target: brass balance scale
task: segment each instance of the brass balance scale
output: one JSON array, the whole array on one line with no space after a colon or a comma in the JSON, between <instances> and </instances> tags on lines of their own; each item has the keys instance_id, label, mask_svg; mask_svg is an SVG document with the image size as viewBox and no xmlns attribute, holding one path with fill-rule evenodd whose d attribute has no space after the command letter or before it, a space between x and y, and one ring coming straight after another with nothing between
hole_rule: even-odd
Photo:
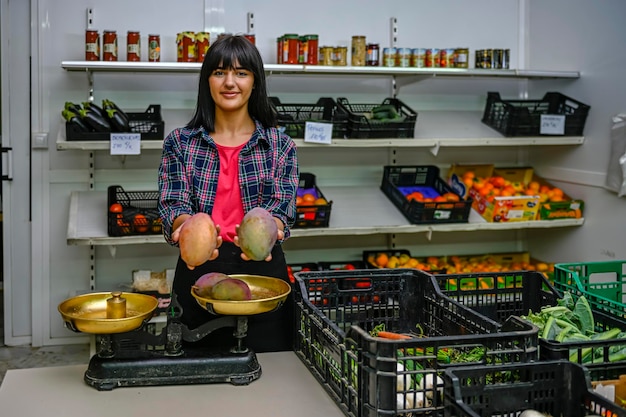
<instances>
[{"instance_id":1,"label":"brass balance scale","mask_svg":"<svg viewBox=\"0 0 626 417\"><path fill-rule=\"evenodd\" d=\"M157 300L152 296L136 293L106 292L85 294L65 300L58 307L66 327L73 331L97 335L96 353L91 358L83 379L87 384L99 390L111 390L117 387L217 383L230 383L234 385L247 385L261 376L261 368L254 352L244 346L248 325L248 316L274 311L281 307L291 290L290 285L280 279L254 275L231 275L231 277L244 280L250 288L253 299L244 301L217 300L198 296L192 289L192 294L200 306L218 317L194 329L189 329L181 322L182 310L173 293L165 325L158 334L147 328L157 306ZM236 344L227 352L217 352L183 346L183 342L197 342L216 330L232 326Z\"/></svg>"}]
</instances>

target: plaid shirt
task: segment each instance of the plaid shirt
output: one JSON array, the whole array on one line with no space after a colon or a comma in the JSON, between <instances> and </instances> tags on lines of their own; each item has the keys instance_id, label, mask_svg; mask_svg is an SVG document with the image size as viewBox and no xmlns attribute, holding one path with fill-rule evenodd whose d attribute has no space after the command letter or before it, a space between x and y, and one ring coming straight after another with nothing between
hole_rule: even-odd
<instances>
[{"instance_id":1,"label":"plaid shirt","mask_svg":"<svg viewBox=\"0 0 626 417\"><path fill-rule=\"evenodd\" d=\"M175 244L171 239L173 221L182 214L193 214L199 212L212 213L217 188L219 172L219 160L218 153L214 140L204 129L177 128L170 133L164 141L158 181L160 195L158 205L164 236L170 244ZM289 136L279 132L275 127L266 129L256 121L256 131L240 151L239 177L244 213L259 205L281 220L285 226L284 234L287 239L296 216L295 198L299 181L296 146Z\"/></svg>"}]
</instances>

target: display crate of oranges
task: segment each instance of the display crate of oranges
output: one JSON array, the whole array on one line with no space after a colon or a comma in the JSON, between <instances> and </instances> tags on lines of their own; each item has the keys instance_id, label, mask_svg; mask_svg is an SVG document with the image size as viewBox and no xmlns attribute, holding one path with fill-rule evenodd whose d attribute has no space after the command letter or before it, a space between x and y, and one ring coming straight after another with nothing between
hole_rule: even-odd
<instances>
[{"instance_id":1,"label":"display crate of oranges","mask_svg":"<svg viewBox=\"0 0 626 417\"><path fill-rule=\"evenodd\" d=\"M381 186L381 190L412 224L464 223L468 221L472 201L462 199L440 176L438 167L430 165L424 166L385 166Z\"/></svg>"},{"instance_id":2,"label":"display crate of oranges","mask_svg":"<svg viewBox=\"0 0 626 417\"><path fill-rule=\"evenodd\" d=\"M121 236L151 234L158 234L162 233L162 226L157 207L159 191L125 191L120 185L113 185L108 187L107 197L108 201L107 226L109 236Z\"/></svg>"},{"instance_id":3,"label":"display crate of oranges","mask_svg":"<svg viewBox=\"0 0 626 417\"><path fill-rule=\"evenodd\" d=\"M447 175L447 182L458 195L465 199L469 198L469 193L473 185L476 178L487 178L491 177L494 169L494 164L453 164L449 169Z\"/></svg>"},{"instance_id":4,"label":"display crate of oranges","mask_svg":"<svg viewBox=\"0 0 626 417\"><path fill-rule=\"evenodd\" d=\"M300 179L296 199L297 216L293 228L322 227L328 227L332 208L332 201L328 201L316 184L316 178L314 174L310 173L300 173Z\"/></svg>"},{"instance_id":5,"label":"display crate of oranges","mask_svg":"<svg viewBox=\"0 0 626 417\"><path fill-rule=\"evenodd\" d=\"M363 261L368 268L387 268L391 269L398 268L413 268L432 273L446 273L445 265L445 258L433 256L427 257L413 257L408 249L395 249L387 250L381 249L379 250L367 250L363 251Z\"/></svg>"}]
</instances>

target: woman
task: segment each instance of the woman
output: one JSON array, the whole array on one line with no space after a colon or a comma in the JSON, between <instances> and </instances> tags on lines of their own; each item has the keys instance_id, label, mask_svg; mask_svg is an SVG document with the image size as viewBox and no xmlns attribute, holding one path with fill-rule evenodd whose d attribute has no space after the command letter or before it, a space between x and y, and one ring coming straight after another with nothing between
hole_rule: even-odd
<instances>
[{"instance_id":1,"label":"woman","mask_svg":"<svg viewBox=\"0 0 626 417\"><path fill-rule=\"evenodd\" d=\"M201 68L196 109L191 121L184 127L173 130L165 139L159 173L159 210L165 238L171 245L177 245L181 225L194 213L203 212L210 214L219 231L218 246L208 262L190 270L179 255L173 285L173 291L183 309L182 321L192 330L216 317L200 307L190 293L191 287L200 276L208 272L221 272L227 274L249 274L276 277L288 282L287 267L281 243L289 237L289 230L295 219L295 199L299 178L296 147L291 138L278 130L275 112L268 101L263 63L257 48L243 36L224 36L211 45ZM245 345L257 352L291 350L294 327L292 300L291 296L278 311L250 317ZM239 249L236 231L245 213L258 205L272 213L278 227L278 241L265 261L250 261ZM233 347L233 328L224 328L209 334L201 343L206 346Z\"/></svg>"}]
</instances>

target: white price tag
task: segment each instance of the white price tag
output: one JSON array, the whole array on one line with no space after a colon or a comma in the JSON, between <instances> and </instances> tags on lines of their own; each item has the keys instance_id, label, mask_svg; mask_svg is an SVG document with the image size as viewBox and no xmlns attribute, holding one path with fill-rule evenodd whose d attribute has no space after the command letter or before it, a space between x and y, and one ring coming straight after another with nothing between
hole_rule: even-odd
<instances>
[{"instance_id":1,"label":"white price tag","mask_svg":"<svg viewBox=\"0 0 626 417\"><path fill-rule=\"evenodd\" d=\"M565 119L565 115L541 115L541 119L540 134L545 135L564 135Z\"/></svg>"},{"instance_id":2,"label":"white price tag","mask_svg":"<svg viewBox=\"0 0 626 417\"><path fill-rule=\"evenodd\" d=\"M140 147L141 133L111 133L110 138L110 155L140 155Z\"/></svg>"},{"instance_id":3,"label":"white price tag","mask_svg":"<svg viewBox=\"0 0 626 417\"><path fill-rule=\"evenodd\" d=\"M308 142L324 144L331 144L333 123L307 122L305 122L304 142Z\"/></svg>"}]
</instances>

